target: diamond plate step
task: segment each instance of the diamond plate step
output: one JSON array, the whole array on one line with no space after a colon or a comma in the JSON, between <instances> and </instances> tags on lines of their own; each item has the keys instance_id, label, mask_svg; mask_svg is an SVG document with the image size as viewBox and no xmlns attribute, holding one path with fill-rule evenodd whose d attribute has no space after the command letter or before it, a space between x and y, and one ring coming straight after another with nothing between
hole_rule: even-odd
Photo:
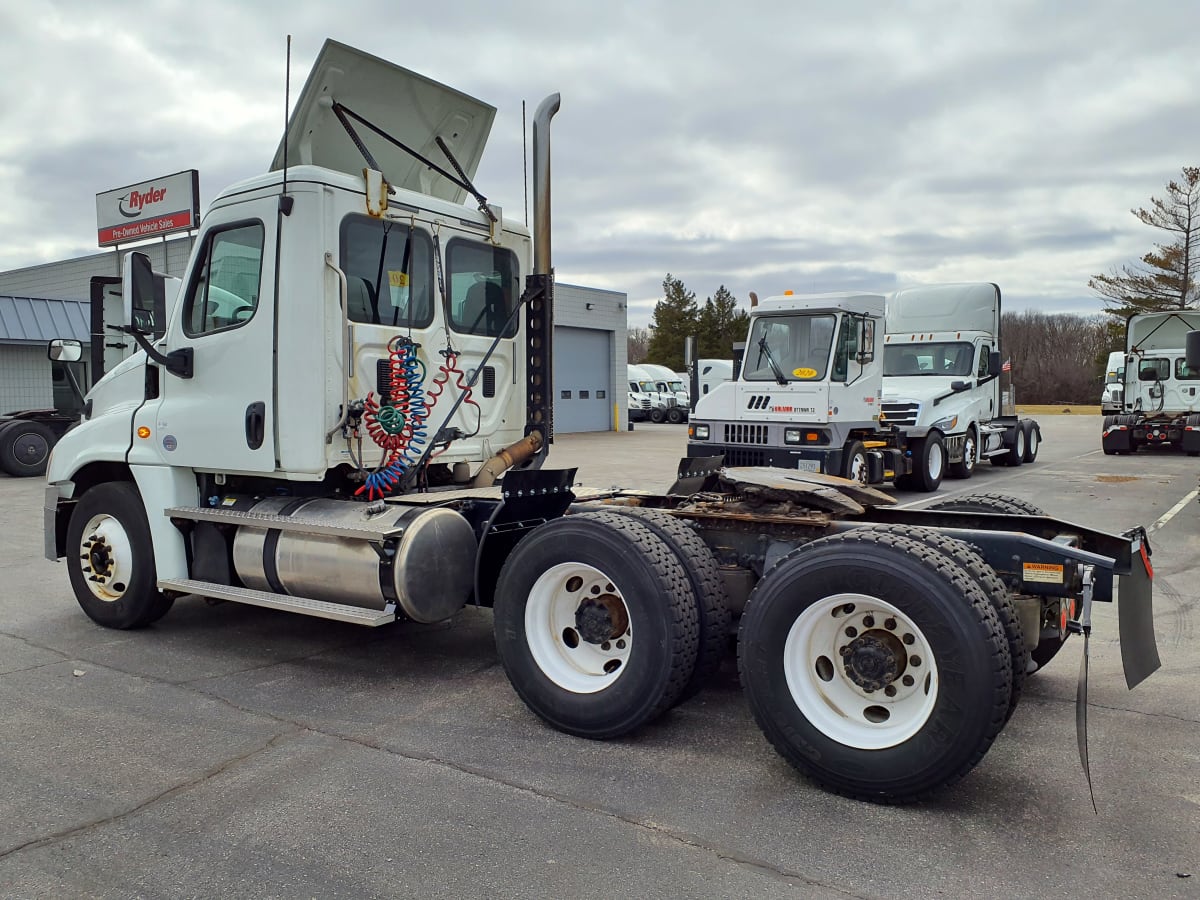
<instances>
[{"instance_id":1,"label":"diamond plate step","mask_svg":"<svg viewBox=\"0 0 1200 900\"><path fill-rule=\"evenodd\" d=\"M166 517L200 521L207 521L249 527L256 527L298 533L342 537L370 541L380 541L403 534L405 527L392 525L373 527L368 523L361 526L340 525L318 520L305 519L302 515L288 516L206 507L176 507L164 510Z\"/></svg>"},{"instance_id":2,"label":"diamond plate step","mask_svg":"<svg viewBox=\"0 0 1200 900\"><path fill-rule=\"evenodd\" d=\"M396 617L393 609L381 610L371 609L255 590L247 588L187 579L159 579L157 585L160 590L172 590L184 593L292 612L322 618L374 627L394 622Z\"/></svg>"}]
</instances>

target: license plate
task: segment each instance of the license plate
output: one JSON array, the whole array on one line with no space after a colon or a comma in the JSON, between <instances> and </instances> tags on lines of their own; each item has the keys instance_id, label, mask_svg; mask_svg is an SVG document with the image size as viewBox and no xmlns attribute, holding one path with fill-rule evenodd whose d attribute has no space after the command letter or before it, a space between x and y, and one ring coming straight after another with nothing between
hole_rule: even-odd
<instances>
[{"instance_id":1,"label":"license plate","mask_svg":"<svg viewBox=\"0 0 1200 900\"><path fill-rule=\"evenodd\" d=\"M797 459L797 469L801 471L815 472L820 473L820 460Z\"/></svg>"}]
</instances>

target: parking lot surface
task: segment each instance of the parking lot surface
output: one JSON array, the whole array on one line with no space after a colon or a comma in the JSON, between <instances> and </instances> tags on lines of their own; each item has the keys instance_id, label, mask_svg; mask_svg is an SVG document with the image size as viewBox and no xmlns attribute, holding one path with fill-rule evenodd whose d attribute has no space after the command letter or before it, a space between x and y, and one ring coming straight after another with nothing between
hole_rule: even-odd
<instances>
[{"instance_id":1,"label":"parking lot surface","mask_svg":"<svg viewBox=\"0 0 1200 900\"><path fill-rule=\"evenodd\" d=\"M63 565L42 559L41 481L0 478L0 897L930 897L1200 897L1200 655L1196 646L1200 567L1200 506L1193 497L1200 460L1168 453L1109 458L1100 453L1098 416L1045 418L1038 462L1014 469L983 466L969 482L947 481L936 495L899 495L917 505L957 493L993 490L1029 500L1056 516L1115 532L1140 523L1153 529L1156 629L1163 668L1131 693L1123 683L1114 607L1097 604L1092 648L1090 747L1098 815L1076 758L1074 702L1081 642L1074 638L1048 667L1030 679L1011 722L979 765L961 783L914 807L882 807L834 796L807 783L772 750L750 718L731 656L709 688L632 737L601 744L556 733L526 710L506 681L493 649L490 611L469 608L444 626L397 624L374 630L233 604L186 598L153 628L125 633L95 627L74 604ZM682 426L639 424L633 432L560 436L549 464L578 468L577 482L596 487L666 488L686 442Z\"/></svg>"}]
</instances>

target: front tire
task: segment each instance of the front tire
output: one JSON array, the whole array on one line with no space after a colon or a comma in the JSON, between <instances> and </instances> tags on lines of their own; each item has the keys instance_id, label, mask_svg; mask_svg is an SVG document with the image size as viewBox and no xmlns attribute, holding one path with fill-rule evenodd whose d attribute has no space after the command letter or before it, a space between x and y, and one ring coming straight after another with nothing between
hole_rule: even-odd
<instances>
[{"instance_id":1,"label":"front tire","mask_svg":"<svg viewBox=\"0 0 1200 900\"><path fill-rule=\"evenodd\" d=\"M898 486L925 493L936 491L940 485L944 474L946 457L943 438L939 432L930 432L924 439L919 441L913 452L914 458L914 471L897 482Z\"/></svg>"},{"instance_id":2,"label":"front tire","mask_svg":"<svg viewBox=\"0 0 1200 900\"><path fill-rule=\"evenodd\" d=\"M84 612L96 623L110 628L129 629L146 626L162 618L174 602L158 591L152 541L140 495L130 482L113 482L99 485L87 491L77 504L69 521L66 546L68 573L76 598Z\"/></svg>"},{"instance_id":3,"label":"front tire","mask_svg":"<svg viewBox=\"0 0 1200 900\"><path fill-rule=\"evenodd\" d=\"M667 411L666 418L667 422L671 424L681 424L685 418L683 411L678 407L672 407Z\"/></svg>"},{"instance_id":4,"label":"front tire","mask_svg":"<svg viewBox=\"0 0 1200 900\"><path fill-rule=\"evenodd\" d=\"M672 549L647 527L626 517L607 513L591 513L547 521L521 540L505 563L497 583L494 604L494 633L500 660L513 687L529 708L546 722L563 732L594 739L610 739L629 733L664 713L681 697L693 674L699 641L697 603L688 577Z\"/></svg>"},{"instance_id":5,"label":"front tire","mask_svg":"<svg viewBox=\"0 0 1200 900\"><path fill-rule=\"evenodd\" d=\"M866 451L862 442L857 440L853 440L847 443L843 451L843 463L841 475L847 479L852 480L864 485L868 484L869 471Z\"/></svg>"},{"instance_id":6,"label":"front tire","mask_svg":"<svg viewBox=\"0 0 1200 900\"><path fill-rule=\"evenodd\" d=\"M964 436L963 457L962 461L949 463L948 468L948 474L953 478L965 480L970 478L973 474L978 460L979 443L977 430L971 425Z\"/></svg>"},{"instance_id":7,"label":"front tire","mask_svg":"<svg viewBox=\"0 0 1200 900\"><path fill-rule=\"evenodd\" d=\"M666 416L664 410L658 407L654 407L648 414L649 421L656 424L660 424L665 421Z\"/></svg>"},{"instance_id":8,"label":"front tire","mask_svg":"<svg viewBox=\"0 0 1200 900\"><path fill-rule=\"evenodd\" d=\"M750 597L739 634L739 670L756 721L782 756L809 778L832 791L875 802L909 802L960 779L981 759L1004 724L1011 695L1012 668L1008 647L998 617L982 590L954 561L909 538L862 529L813 541L790 553L762 579Z\"/></svg>"}]
</instances>

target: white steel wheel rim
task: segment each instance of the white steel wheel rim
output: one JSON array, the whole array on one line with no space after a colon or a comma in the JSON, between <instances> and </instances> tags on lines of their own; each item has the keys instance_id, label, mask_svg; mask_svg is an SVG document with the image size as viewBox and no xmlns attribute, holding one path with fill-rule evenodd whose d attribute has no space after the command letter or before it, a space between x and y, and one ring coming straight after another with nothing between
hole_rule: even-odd
<instances>
[{"instance_id":1,"label":"white steel wheel rim","mask_svg":"<svg viewBox=\"0 0 1200 900\"><path fill-rule=\"evenodd\" d=\"M912 737L925 725L937 701L939 682L936 660L923 633L907 615L888 602L862 594L848 593L826 596L801 612L790 628L784 646L783 663L785 679L793 700L804 717L826 737L847 746L868 751L897 746ZM888 651L879 652L875 645L892 648L892 661L897 663L894 680L876 669L869 672L877 682L887 682L880 690L861 683L864 664L888 658ZM850 673L850 658L860 665L856 677ZM904 662L899 664L896 648L902 648Z\"/></svg>"},{"instance_id":2,"label":"white steel wheel rim","mask_svg":"<svg viewBox=\"0 0 1200 900\"><path fill-rule=\"evenodd\" d=\"M1036 429L1031 429L1028 435L1028 444L1026 450L1027 453L1031 455L1036 452L1038 445L1038 438Z\"/></svg>"},{"instance_id":3,"label":"white steel wheel rim","mask_svg":"<svg viewBox=\"0 0 1200 900\"><path fill-rule=\"evenodd\" d=\"M1018 428L1014 444L1014 451L1016 455L1023 457L1026 449L1025 433L1023 429Z\"/></svg>"},{"instance_id":4,"label":"white steel wheel rim","mask_svg":"<svg viewBox=\"0 0 1200 900\"><path fill-rule=\"evenodd\" d=\"M928 452L928 461L927 468L928 474L931 479L936 479L942 474L944 459L944 449L940 442L933 442L930 446Z\"/></svg>"},{"instance_id":5,"label":"white steel wheel rim","mask_svg":"<svg viewBox=\"0 0 1200 900\"><path fill-rule=\"evenodd\" d=\"M968 431L965 441L963 462L965 469L969 471L974 468L976 460L976 441L974 432Z\"/></svg>"},{"instance_id":6,"label":"white steel wheel rim","mask_svg":"<svg viewBox=\"0 0 1200 900\"><path fill-rule=\"evenodd\" d=\"M848 475L849 479L865 485L867 481L867 462L865 453L856 453L851 457Z\"/></svg>"},{"instance_id":7,"label":"white steel wheel rim","mask_svg":"<svg viewBox=\"0 0 1200 900\"><path fill-rule=\"evenodd\" d=\"M560 688L578 694L598 693L613 685L626 670L632 649L632 628L624 599L612 580L600 570L581 562L567 562L551 567L536 580L530 591L525 612L526 641L534 661L545 676ZM581 630L578 616L581 610L594 621L608 619L612 627L603 640L595 633L586 636Z\"/></svg>"},{"instance_id":8,"label":"white steel wheel rim","mask_svg":"<svg viewBox=\"0 0 1200 900\"><path fill-rule=\"evenodd\" d=\"M106 514L98 514L88 521L80 541L80 564L85 584L96 598L105 602L116 602L124 596L133 575L133 554L131 541L123 525L118 519Z\"/></svg>"}]
</instances>

